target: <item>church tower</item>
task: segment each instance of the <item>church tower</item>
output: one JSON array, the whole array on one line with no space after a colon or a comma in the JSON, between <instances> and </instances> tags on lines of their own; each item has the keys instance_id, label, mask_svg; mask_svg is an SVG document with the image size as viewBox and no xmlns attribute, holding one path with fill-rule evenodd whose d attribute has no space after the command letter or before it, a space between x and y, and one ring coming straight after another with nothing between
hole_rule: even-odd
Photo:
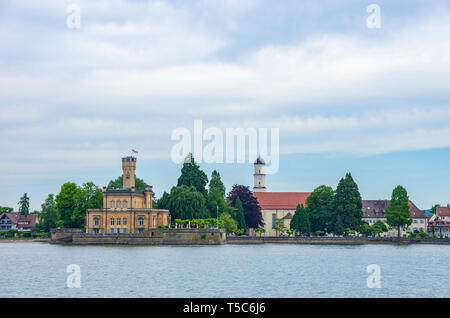
<instances>
[{"instance_id":1,"label":"church tower","mask_svg":"<svg viewBox=\"0 0 450 318\"><path fill-rule=\"evenodd\" d=\"M131 188L135 187L135 179L136 161L136 157L129 156L127 157L122 158L123 179L123 188Z\"/></svg>"},{"instance_id":2,"label":"church tower","mask_svg":"<svg viewBox=\"0 0 450 318\"><path fill-rule=\"evenodd\" d=\"M264 192L266 191L265 180L265 162L259 155L258 157L254 163L254 186L253 191L256 192Z\"/></svg>"}]
</instances>

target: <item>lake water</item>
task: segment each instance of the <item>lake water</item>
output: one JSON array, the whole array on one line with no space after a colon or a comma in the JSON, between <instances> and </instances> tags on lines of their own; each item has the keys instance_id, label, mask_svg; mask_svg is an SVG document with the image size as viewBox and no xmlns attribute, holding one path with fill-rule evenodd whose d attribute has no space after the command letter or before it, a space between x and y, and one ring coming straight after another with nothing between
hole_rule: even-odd
<instances>
[{"instance_id":1,"label":"lake water","mask_svg":"<svg viewBox=\"0 0 450 318\"><path fill-rule=\"evenodd\" d=\"M30 242L0 243L0 297L295 297L450 297L449 267L450 263L450 245L347 245L279 245L275 244L253 245L191 246L69 246ZM378 264L381 269L381 288L368 289L366 281L369 275L365 270L369 264ZM68 288L66 282L68 275L66 269L69 264L79 265L81 272L81 288Z\"/></svg>"}]
</instances>

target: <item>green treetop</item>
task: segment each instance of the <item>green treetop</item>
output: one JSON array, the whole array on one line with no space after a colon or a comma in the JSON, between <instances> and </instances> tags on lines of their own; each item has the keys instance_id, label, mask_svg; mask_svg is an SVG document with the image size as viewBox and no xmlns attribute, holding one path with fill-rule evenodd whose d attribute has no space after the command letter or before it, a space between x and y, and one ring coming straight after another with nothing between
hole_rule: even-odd
<instances>
[{"instance_id":1,"label":"green treetop","mask_svg":"<svg viewBox=\"0 0 450 318\"><path fill-rule=\"evenodd\" d=\"M313 232L320 230L326 232L331 229L331 212L333 207L335 192L330 186L321 185L315 189L308 197L306 201L307 209L309 215L311 230Z\"/></svg>"},{"instance_id":2,"label":"green treetop","mask_svg":"<svg viewBox=\"0 0 450 318\"><path fill-rule=\"evenodd\" d=\"M26 193L23 193L25 194L21 197L19 203L18 201L19 209L19 213L23 215L27 215L29 214L30 206L30 200Z\"/></svg>"},{"instance_id":3,"label":"green treetop","mask_svg":"<svg viewBox=\"0 0 450 318\"><path fill-rule=\"evenodd\" d=\"M246 229L246 225L244 211L242 203L239 197L237 197L235 203L235 209L236 207L235 215L236 217L235 218L237 222L238 226L238 228L244 231L245 233Z\"/></svg>"},{"instance_id":4,"label":"green treetop","mask_svg":"<svg viewBox=\"0 0 450 318\"><path fill-rule=\"evenodd\" d=\"M119 176L118 178L109 182L107 188L111 188L113 187L118 188L122 188L123 186L123 176ZM135 187L136 189L145 190L146 186L146 184L144 180L139 178L135 178Z\"/></svg>"},{"instance_id":5,"label":"green treetop","mask_svg":"<svg viewBox=\"0 0 450 318\"><path fill-rule=\"evenodd\" d=\"M334 234L342 234L344 229L354 230L358 229L362 219L363 214L362 209L362 199L357 185L353 179L350 173L347 173L345 177L341 179L336 190L331 218L334 225Z\"/></svg>"},{"instance_id":6,"label":"green treetop","mask_svg":"<svg viewBox=\"0 0 450 318\"><path fill-rule=\"evenodd\" d=\"M178 180L177 186L183 186L181 185L190 186L194 186L198 192L202 194L207 199L207 193L206 186L208 182L207 176L200 168L195 162L191 154L189 154L186 159L181 170L181 174Z\"/></svg>"},{"instance_id":7,"label":"green treetop","mask_svg":"<svg viewBox=\"0 0 450 318\"><path fill-rule=\"evenodd\" d=\"M398 237L402 236L401 235L401 228L406 228L412 223L412 219L410 217L409 198L406 189L399 185L393 190L391 198L390 203L386 210L386 220L389 225L398 229Z\"/></svg>"}]
</instances>

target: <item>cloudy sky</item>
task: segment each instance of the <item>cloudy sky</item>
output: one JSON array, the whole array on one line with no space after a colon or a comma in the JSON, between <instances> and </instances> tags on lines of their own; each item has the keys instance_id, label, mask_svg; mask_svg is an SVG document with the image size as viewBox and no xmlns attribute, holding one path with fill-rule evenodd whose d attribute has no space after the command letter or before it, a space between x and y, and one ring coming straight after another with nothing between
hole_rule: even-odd
<instances>
[{"instance_id":1,"label":"cloudy sky","mask_svg":"<svg viewBox=\"0 0 450 318\"><path fill-rule=\"evenodd\" d=\"M48 193L58 193L63 182L72 181L80 184L91 180L101 186L121 174L120 156L129 155L131 148L139 150L137 175L155 187L157 197L176 183L181 167L170 160L172 130L181 127L193 129L194 120L202 120L205 128L280 128L280 167L278 173L268 176L267 184L270 191L311 191L320 184L335 186L347 170L353 173L364 199L388 199L394 186L405 185L412 200L421 208L429 208L433 203L450 204L450 3L446 1L364 1L230 0L118 1L7 0L0 2L0 145L1 149L0 206L16 206L21 195L27 191L33 209L38 209ZM214 168L220 171L228 189L234 183L253 185L252 164L207 164L202 167L209 175ZM381 12L381 28L367 28L367 6L372 3L379 5ZM74 2L80 9L80 28L69 28L67 7Z\"/></svg>"}]
</instances>

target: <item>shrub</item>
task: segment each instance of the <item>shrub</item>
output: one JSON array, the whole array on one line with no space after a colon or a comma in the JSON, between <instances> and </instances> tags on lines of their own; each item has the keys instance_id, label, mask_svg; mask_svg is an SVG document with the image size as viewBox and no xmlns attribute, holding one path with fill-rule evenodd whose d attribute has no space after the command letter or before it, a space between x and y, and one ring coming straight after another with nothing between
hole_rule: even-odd
<instances>
[{"instance_id":1,"label":"shrub","mask_svg":"<svg viewBox=\"0 0 450 318\"><path fill-rule=\"evenodd\" d=\"M201 239L206 239L206 234L202 234L201 237Z\"/></svg>"},{"instance_id":2,"label":"shrub","mask_svg":"<svg viewBox=\"0 0 450 318\"><path fill-rule=\"evenodd\" d=\"M318 236L322 236L326 233L324 231L320 230L319 230L314 233Z\"/></svg>"}]
</instances>

